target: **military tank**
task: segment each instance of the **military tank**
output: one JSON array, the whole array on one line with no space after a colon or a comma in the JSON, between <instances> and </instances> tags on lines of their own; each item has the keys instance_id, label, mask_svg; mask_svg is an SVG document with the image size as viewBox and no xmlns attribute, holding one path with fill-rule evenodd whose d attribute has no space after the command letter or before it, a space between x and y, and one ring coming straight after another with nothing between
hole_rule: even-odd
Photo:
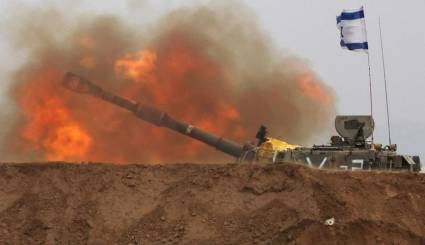
<instances>
[{"instance_id":1,"label":"military tank","mask_svg":"<svg viewBox=\"0 0 425 245\"><path fill-rule=\"evenodd\" d=\"M331 137L330 144L305 147L289 144L279 139L269 137L266 126L261 126L256 135L257 142L241 144L233 141L207 132L190 124L176 119L152 106L131 101L113 94L84 78L74 73L66 73L63 80L63 86L74 92L88 94L121 107L130 111L139 118L156 126L165 127L186 136L202 142L220 151L236 158L238 162L260 162L281 164L288 163L297 163L320 169L365 170L393 170L417 172L422 171L419 156L397 155L397 145L389 145L375 144L368 140L372 136L374 129L374 119L370 116L358 116L348 115L335 117L335 127L339 135Z\"/></svg>"}]
</instances>

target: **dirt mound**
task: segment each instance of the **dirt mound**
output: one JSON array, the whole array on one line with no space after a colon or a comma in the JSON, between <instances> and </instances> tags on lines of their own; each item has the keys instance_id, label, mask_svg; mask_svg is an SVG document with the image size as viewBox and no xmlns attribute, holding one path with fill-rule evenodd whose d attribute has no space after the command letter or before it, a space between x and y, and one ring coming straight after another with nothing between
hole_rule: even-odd
<instances>
[{"instance_id":1,"label":"dirt mound","mask_svg":"<svg viewBox=\"0 0 425 245\"><path fill-rule=\"evenodd\" d=\"M296 165L211 165L181 164L160 166L130 165L123 166L94 164L75 165L59 163L29 164L1 164L0 169L0 244L91 244L95 245L108 244L310 244L425 244L425 175L404 173L346 172L319 171ZM335 218L335 223L330 226L325 225L325 220Z\"/></svg>"}]
</instances>

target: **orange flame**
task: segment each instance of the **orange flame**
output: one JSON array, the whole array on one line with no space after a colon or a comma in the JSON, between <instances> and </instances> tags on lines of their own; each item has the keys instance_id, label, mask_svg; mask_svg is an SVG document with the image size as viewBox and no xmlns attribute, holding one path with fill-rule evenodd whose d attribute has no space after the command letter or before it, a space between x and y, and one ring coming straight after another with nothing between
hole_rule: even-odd
<instances>
[{"instance_id":1,"label":"orange flame","mask_svg":"<svg viewBox=\"0 0 425 245\"><path fill-rule=\"evenodd\" d=\"M221 134L226 133L231 136L242 137L245 132L241 126L235 126L230 130L231 125L238 125L240 116L235 106L218 97L211 97L206 90L195 90L197 86L205 86L204 82L221 75L217 70L217 65L211 63L198 53L182 39L176 38L165 44L166 51L159 54L153 49L142 50L133 54L128 54L114 62L114 70L117 76L132 81L131 86L125 88L119 93L135 99L142 94L141 100L146 101L160 107L165 107L167 111L178 112L178 117L195 125L205 130ZM202 147L200 143L195 141L187 141L182 148L176 148L179 152L189 156L197 155ZM149 138L158 142L169 142L168 132L165 132L163 128L155 128L151 126L149 130ZM189 73L199 78L198 84L192 84L191 80L186 77ZM163 158L159 152L157 160Z\"/></svg>"},{"instance_id":2,"label":"orange flame","mask_svg":"<svg viewBox=\"0 0 425 245\"><path fill-rule=\"evenodd\" d=\"M330 106L330 105L332 101L332 97L330 96L328 91L324 90L323 85L319 82L317 80L311 73L304 73L299 77L298 82L299 86L304 94L311 99L316 101L327 107Z\"/></svg>"},{"instance_id":3,"label":"orange flame","mask_svg":"<svg viewBox=\"0 0 425 245\"><path fill-rule=\"evenodd\" d=\"M131 79L135 81L139 81L144 80L149 81L153 80L152 74L155 70L155 68L157 57L156 53L150 50L143 50L134 54L127 54L124 58L118 59L115 63L115 72L118 74L122 74L125 78Z\"/></svg>"},{"instance_id":4,"label":"orange flame","mask_svg":"<svg viewBox=\"0 0 425 245\"><path fill-rule=\"evenodd\" d=\"M273 121L274 125L285 123L286 133L295 138L300 130L295 119L289 117L296 116L303 103L316 105L318 101L321 107L330 108L333 99L319 81L309 71L296 78L267 77L274 80L244 89L236 88L226 75L229 71L218 61L209 56L202 45L183 35L172 33L165 36L148 48L133 53L121 52L110 54L99 54L96 40L86 37L75 40L75 53L67 60L69 53L57 55L67 61L61 63L59 58L58 63L41 61L42 66L27 70L23 69L26 77L22 79L16 90L16 97L22 110L23 122L16 127L17 135L21 136L24 148L43 160L72 160L120 162L166 162L182 160L189 161L209 161L217 159L229 159L196 141L162 128L138 121L133 115L99 100L73 94L59 86L63 73L69 69L73 71L82 71L88 78L106 89L125 97L153 105L177 118L210 132L236 140L250 139L260 124ZM294 102L281 91L288 91L287 86L297 87L295 94L308 97ZM46 64L57 64L51 67Z\"/></svg>"},{"instance_id":5,"label":"orange flame","mask_svg":"<svg viewBox=\"0 0 425 245\"><path fill-rule=\"evenodd\" d=\"M83 128L71 115L70 111L65 105L62 97L57 95L56 88L52 87L51 81L59 81L61 74L57 72L54 69L50 68L41 71L23 86L18 91L21 104L27 121L22 128L21 135L24 139L31 143L32 150L40 151L44 153L45 160L81 160L85 158L90 149L91 143L91 138Z\"/></svg>"}]
</instances>

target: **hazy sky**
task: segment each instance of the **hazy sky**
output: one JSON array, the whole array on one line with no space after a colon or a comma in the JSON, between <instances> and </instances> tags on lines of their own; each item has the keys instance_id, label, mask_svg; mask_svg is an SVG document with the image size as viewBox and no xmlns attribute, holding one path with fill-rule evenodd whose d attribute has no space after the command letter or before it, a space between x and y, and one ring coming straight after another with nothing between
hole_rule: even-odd
<instances>
[{"instance_id":1,"label":"hazy sky","mask_svg":"<svg viewBox=\"0 0 425 245\"><path fill-rule=\"evenodd\" d=\"M321 78L334 89L338 97L337 109L340 114L369 114L369 100L367 58L365 54L346 51L339 48L339 35L334 18L345 8L354 8L364 5L365 9L371 59L376 129L376 139L387 144L387 135L383 77L379 39L378 18L382 19L388 83L393 132L393 142L398 144L401 153L420 153L424 162L425 150L425 95L425 71L423 59L425 55L425 32L423 16L425 9L425 0L402 1L398 0L362 1L354 0L327 0L323 1L305 0L282 1L272 0L246 0L241 2L249 6L256 15L261 27L271 38L275 45L306 60ZM189 5L208 3L209 1L179 0L109 1L85 1L79 0L74 5L83 12L96 13L112 13L123 16L134 25L153 21L171 9ZM7 73L16 68L19 56L24 55L11 50L3 34L7 32L7 26L3 24L12 17L8 10L10 5L46 5L55 4L60 5L61 1L28 0L24 1L0 0L0 63L0 92L7 84ZM1 104L10 104L3 94L0 100Z\"/></svg>"}]
</instances>

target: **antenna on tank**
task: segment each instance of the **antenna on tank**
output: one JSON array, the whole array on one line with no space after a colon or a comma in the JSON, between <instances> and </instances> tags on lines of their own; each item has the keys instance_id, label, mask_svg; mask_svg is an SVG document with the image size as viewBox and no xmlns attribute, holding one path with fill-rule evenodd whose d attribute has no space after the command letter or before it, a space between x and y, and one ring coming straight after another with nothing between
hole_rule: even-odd
<instances>
[{"instance_id":1,"label":"antenna on tank","mask_svg":"<svg viewBox=\"0 0 425 245\"><path fill-rule=\"evenodd\" d=\"M384 79L385 89L386 105L387 119L388 135L389 145L393 144L392 143L391 136L390 116L389 109L388 90L387 87L386 68L385 61L383 44L383 40L381 24L381 17L379 17L379 24L380 38L381 50L381 54L383 69Z\"/></svg>"}]
</instances>

